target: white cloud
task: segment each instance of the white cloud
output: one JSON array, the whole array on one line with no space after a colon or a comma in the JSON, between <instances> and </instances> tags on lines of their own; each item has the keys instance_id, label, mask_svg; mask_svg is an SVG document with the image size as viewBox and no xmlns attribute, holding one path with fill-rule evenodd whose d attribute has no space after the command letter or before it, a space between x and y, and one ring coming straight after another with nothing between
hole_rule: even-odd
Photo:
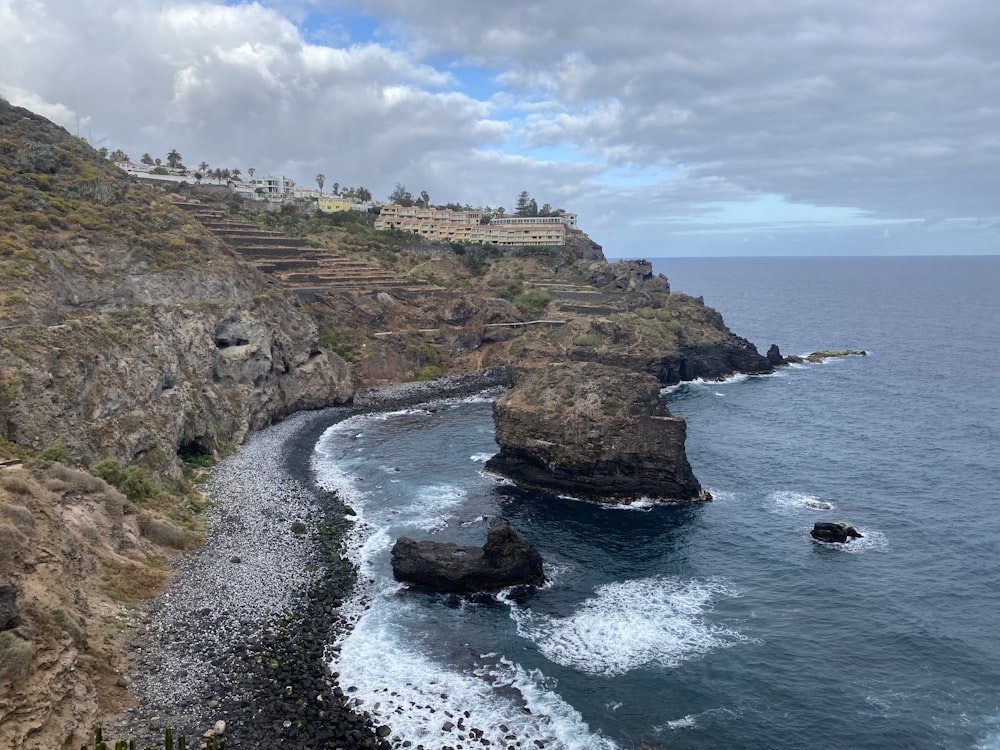
<instances>
[{"instance_id":1,"label":"white cloud","mask_svg":"<svg viewBox=\"0 0 1000 750\"><path fill-rule=\"evenodd\" d=\"M397 179L437 200L510 204L519 189L527 189L539 200L579 211L586 229L596 228L606 243L640 227L664 227L661 217L688 217L692 225L718 214L722 202L759 208L761 196L782 196L787 222L798 220L795 205L829 207L826 216L840 221L845 207L868 220L929 219L968 237L972 230L954 219L977 218L984 236L997 232L996 177L1000 169L1000 57L991 30L1000 28L1000 5L989 0L957 0L951 3L905 0L743 0L629 0L611 4L597 0L513 0L501 9L472 12L466 0L285 0L228 5L208 0L0 0L0 95L135 155L179 149L188 161L285 173L304 181L320 171L342 184L365 185L383 197ZM472 65L493 90L463 93L463 68ZM650 238L636 229L630 245Z\"/></svg>"}]
</instances>

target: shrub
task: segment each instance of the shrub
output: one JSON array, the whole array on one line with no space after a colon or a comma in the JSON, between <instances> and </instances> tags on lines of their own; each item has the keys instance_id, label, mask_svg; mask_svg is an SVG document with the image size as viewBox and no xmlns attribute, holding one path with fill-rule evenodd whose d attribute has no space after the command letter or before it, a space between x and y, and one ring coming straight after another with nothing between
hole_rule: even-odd
<instances>
[{"instance_id":1,"label":"shrub","mask_svg":"<svg viewBox=\"0 0 1000 750\"><path fill-rule=\"evenodd\" d=\"M0 632L0 682L21 680L27 675L34 652L34 647L30 642L23 639L11 631Z\"/></svg>"},{"instance_id":2,"label":"shrub","mask_svg":"<svg viewBox=\"0 0 1000 750\"><path fill-rule=\"evenodd\" d=\"M137 503L144 501L157 494L158 488L151 478L144 473L138 466L132 466L125 470L123 479L121 485L117 488L131 501Z\"/></svg>"},{"instance_id":3,"label":"shrub","mask_svg":"<svg viewBox=\"0 0 1000 750\"><path fill-rule=\"evenodd\" d=\"M6 476L0 479L0 486L12 495L31 496L35 491L35 486L23 476L15 474L11 476Z\"/></svg>"},{"instance_id":4,"label":"shrub","mask_svg":"<svg viewBox=\"0 0 1000 750\"><path fill-rule=\"evenodd\" d=\"M573 339L574 346L591 348L596 347L601 343L602 339L597 333L591 332L580 334Z\"/></svg>"},{"instance_id":5,"label":"shrub","mask_svg":"<svg viewBox=\"0 0 1000 750\"><path fill-rule=\"evenodd\" d=\"M149 516L145 514L140 514L138 520L141 535L159 546L182 550L191 546L191 540L188 534L168 523Z\"/></svg>"},{"instance_id":6,"label":"shrub","mask_svg":"<svg viewBox=\"0 0 1000 750\"><path fill-rule=\"evenodd\" d=\"M36 454L35 459L44 465L52 463L59 463L68 466L73 466L74 462L68 451L67 447L62 440L57 440Z\"/></svg>"},{"instance_id":7,"label":"shrub","mask_svg":"<svg viewBox=\"0 0 1000 750\"><path fill-rule=\"evenodd\" d=\"M548 306L551 301L551 295L545 290L534 289L520 294L513 299L512 304L524 315L529 318L535 318L541 315Z\"/></svg>"},{"instance_id":8,"label":"shrub","mask_svg":"<svg viewBox=\"0 0 1000 750\"><path fill-rule=\"evenodd\" d=\"M442 376L443 372L441 367L436 365L428 365L420 370L417 377L418 381L428 381L433 380Z\"/></svg>"},{"instance_id":9,"label":"shrub","mask_svg":"<svg viewBox=\"0 0 1000 750\"><path fill-rule=\"evenodd\" d=\"M116 460L112 458L106 458L93 465L89 470L91 474L102 479L113 486L119 487L124 478L124 471L120 463Z\"/></svg>"},{"instance_id":10,"label":"shrub","mask_svg":"<svg viewBox=\"0 0 1000 750\"><path fill-rule=\"evenodd\" d=\"M124 469L118 461L111 458L102 460L90 468L90 473L104 480L119 490L133 503L140 503L158 494L160 489L156 484L143 470L136 466L132 466Z\"/></svg>"}]
</instances>

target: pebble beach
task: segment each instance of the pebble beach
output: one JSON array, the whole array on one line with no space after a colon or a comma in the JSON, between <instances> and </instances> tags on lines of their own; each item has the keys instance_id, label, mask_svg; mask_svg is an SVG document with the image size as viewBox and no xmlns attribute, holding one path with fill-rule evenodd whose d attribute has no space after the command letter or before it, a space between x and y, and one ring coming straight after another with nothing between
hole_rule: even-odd
<instances>
[{"instance_id":1,"label":"pebble beach","mask_svg":"<svg viewBox=\"0 0 1000 750\"><path fill-rule=\"evenodd\" d=\"M205 545L179 560L169 590L141 607L129 646L127 671L123 678L137 702L108 728L117 736L135 738L140 745L161 745L166 727L188 738L188 747L198 747L206 733L221 733L230 748L389 748L390 726L378 724L350 707L350 686L340 686L327 666L329 645L346 626L338 608L353 590L357 571L340 555L342 536L351 523L340 498L315 486L309 462L316 441L327 427L353 414L400 408L440 398L470 395L506 381L502 370L357 392L351 406L298 413L249 437L237 452L214 467L205 491L213 502Z\"/></svg>"}]
</instances>

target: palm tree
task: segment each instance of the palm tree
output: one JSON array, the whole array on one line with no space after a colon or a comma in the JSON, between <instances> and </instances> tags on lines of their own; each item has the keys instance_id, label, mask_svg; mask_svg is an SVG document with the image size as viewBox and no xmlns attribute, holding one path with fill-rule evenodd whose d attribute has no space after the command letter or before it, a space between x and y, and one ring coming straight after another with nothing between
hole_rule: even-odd
<instances>
[{"instance_id":1,"label":"palm tree","mask_svg":"<svg viewBox=\"0 0 1000 750\"><path fill-rule=\"evenodd\" d=\"M147 152L142 155L140 159L141 164L150 165L154 164L152 156Z\"/></svg>"},{"instance_id":2,"label":"palm tree","mask_svg":"<svg viewBox=\"0 0 1000 750\"><path fill-rule=\"evenodd\" d=\"M333 194L338 195L340 191L340 184L336 181L333 185Z\"/></svg>"},{"instance_id":3,"label":"palm tree","mask_svg":"<svg viewBox=\"0 0 1000 750\"><path fill-rule=\"evenodd\" d=\"M204 173L205 172L209 169L209 165L207 162L203 161L198 165L198 170Z\"/></svg>"},{"instance_id":4,"label":"palm tree","mask_svg":"<svg viewBox=\"0 0 1000 750\"><path fill-rule=\"evenodd\" d=\"M249 167L251 168L248 168L248 173L250 177L251 181L253 181L254 175L256 171L257 170L253 167Z\"/></svg>"},{"instance_id":5,"label":"palm tree","mask_svg":"<svg viewBox=\"0 0 1000 750\"><path fill-rule=\"evenodd\" d=\"M241 181L242 177L241 172L239 168L233 168L230 172L230 178L235 181Z\"/></svg>"},{"instance_id":6,"label":"palm tree","mask_svg":"<svg viewBox=\"0 0 1000 750\"><path fill-rule=\"evenodd\" d=\"M182 157L180 153L175 149L171 149L167 156L167 165L172 168L176 168L180 165L182 161Z\"/></svg>"},{"instance_id":7,"label":"palm tree","mask_svg":"<svg viewBox=\"0 0 1000 750\"><path fill-rule=\"evenodd\" d=\"M320 194L322 196L323 187L325 182L325 175L321 174L317 174L315 178L319 188Z\"/></svg>"},{"instance_id":8,"label":"palm tree","mask_svg":"<svg viewBox=\"0 0 1000 750\"><path fill-rule=\"evenodd\" d=\"M365 203L369 202L372 198L372 194L367 188L363 187L359 187L356 192L358 200Z\"/></svg>"}]
</instances>

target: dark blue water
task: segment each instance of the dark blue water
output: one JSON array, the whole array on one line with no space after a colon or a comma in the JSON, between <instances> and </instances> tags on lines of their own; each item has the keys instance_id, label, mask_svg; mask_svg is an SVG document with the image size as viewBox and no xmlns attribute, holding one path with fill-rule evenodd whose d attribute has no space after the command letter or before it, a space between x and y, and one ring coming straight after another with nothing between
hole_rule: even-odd
<instances>
[{"instance_id":1,"label":"dark blue water","mask_svg":"<svg viewBox=\"0 0 1000 750\"><path fill-rule=\"evenodd\" d=\"M999 748L1000 744L1000 299L1000 258L695 259L654 261L676 290L702 296L723 313L730 328L763 348L775 341L786 354L845 348L867 349L869 356L785 369L779 375L680 385L670 392L671 409L688 419L688 460L716 500L698 507L613 509L516 490L480 473L483 460L495 451L488 398L353 420L333 427L316 448L320 481L344 492L360 514L352 552L368 582L351 609L358 622L333 666L364 707L393 728L394 744L473 745L459 738L458 716L500 746L542 737L548 747L636 747L642 742L675 748ZM502 517L541 549L552 584L525 597L488 604L402 590L391 578L388 549L399 534L481 545L489 525ZM816 520L848 520L866 536L844 548L815 544L807 533ZM806 501L829 502L831 511L812 510Z\"/></svg>"}]
</instances>

